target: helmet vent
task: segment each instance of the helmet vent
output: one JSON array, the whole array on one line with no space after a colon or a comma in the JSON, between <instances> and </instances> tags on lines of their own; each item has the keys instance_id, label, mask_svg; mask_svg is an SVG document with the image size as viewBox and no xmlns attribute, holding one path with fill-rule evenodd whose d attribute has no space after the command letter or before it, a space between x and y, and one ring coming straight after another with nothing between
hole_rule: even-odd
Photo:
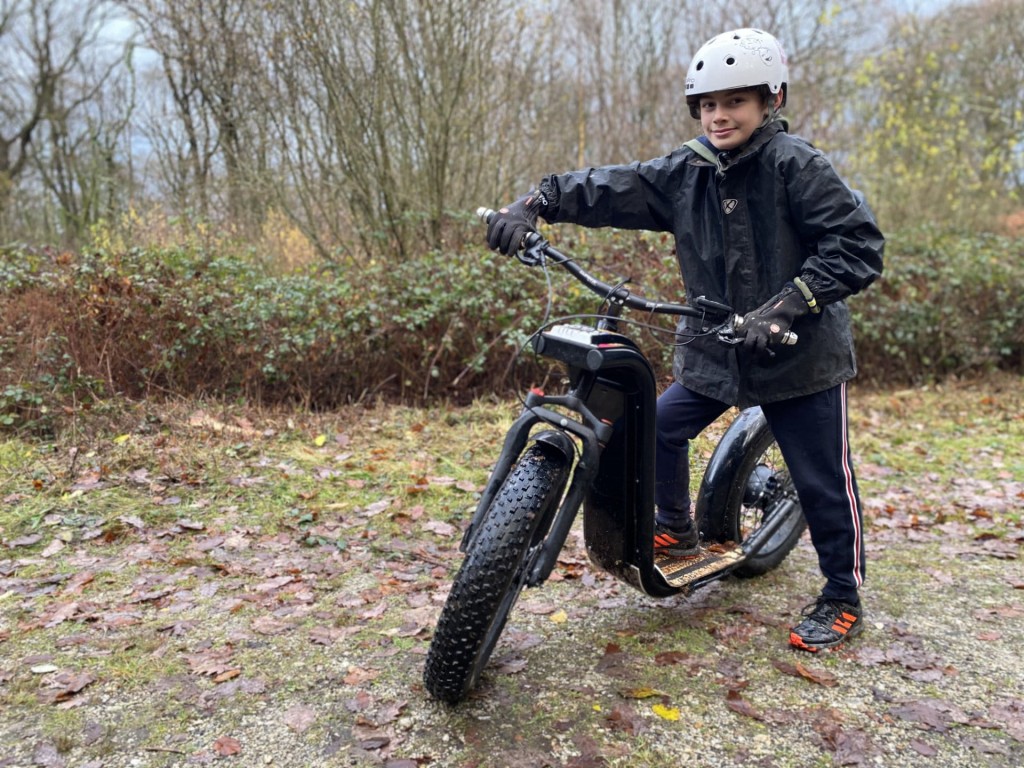
<instances>
[{"instance_id":1,"label":"helmet vent","mask_svg":"<svg viewBox=\"0 0 1024 768\"><path fill-rule=\"evenodd\" d=\"M704 68L704 61L700 61L696 64L695 68L698 72L699 71Z\"/></svg>"},{"instance_id":2,"label":"helmet vent","mask_svg":"<svg viewBox=\"0 0 1024 768\"><path fill-rule=\"evenodd\" d=\"M730 56L726 58L725 62L728 66L732 66L736 64L736 60L735 58Z\"/></svg>"}]
</instances>

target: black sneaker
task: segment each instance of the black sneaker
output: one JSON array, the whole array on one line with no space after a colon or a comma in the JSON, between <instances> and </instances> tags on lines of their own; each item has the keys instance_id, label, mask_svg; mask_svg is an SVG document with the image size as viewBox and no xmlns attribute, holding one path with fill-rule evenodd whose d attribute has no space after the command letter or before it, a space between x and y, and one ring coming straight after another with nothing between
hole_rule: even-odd
<instances>
[{"instance_id":1,"label":"black sneaker","mask_svg":"<svg viewBox=\"0 0 1024 768\"><path fill-rule=\"evenodd\" d=\"M803 613L805 618L796 626L791 629L790 644L796 648L811 652L836 647L863 630L862 608L840 600L819 597L816 602L804 608Z\"/></svg>"},{"instance_id":2,"label":"black sneaker","mask_svg":"<svg viewBox=\"0 0 1024 768\"><path fill-rule=\"evenodd\" d=\"M691 525L688 532L677 532L655 523L654 550L655 556L660 554L675 557L691 557L700 554L699 535L695 526Z\"/></svg>"}]
</instances>

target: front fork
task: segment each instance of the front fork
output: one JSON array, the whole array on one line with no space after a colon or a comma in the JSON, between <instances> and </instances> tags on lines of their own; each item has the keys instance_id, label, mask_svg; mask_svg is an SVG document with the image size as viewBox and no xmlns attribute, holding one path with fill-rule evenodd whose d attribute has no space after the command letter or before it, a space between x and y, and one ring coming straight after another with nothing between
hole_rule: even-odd
<instances>
[{"instance_id":1,"label":"front fork","mask_svg":"<svg viewBox=\"0 0 1024 768\"><path fill-rule=\"evenodd\" d=\"M674 593L654 571L653 555L654 471L654 416L656 408L656 386L651 366L634 345L609 342L571 359L579 365L570 365L571 390L565 395L546 395L533 391L527 397L524 409L507 434L504 445L460 547L467 552L500 487L531 439L561 453L570 463L579 451L569 487L554 517L550 531L530 565L526 583L532 587L544 581L552 571L579 509L584 508L584 537L589 556L596 566L654 597ZM552 428L531 435L531 430L540 423Z\"/></svg>"},{"instance_id":2,"label":"front fork","mask_svg":"<svg viewBox=\"0 0 1024 768\"><path fill-rule=\"evenodd\" d=\"M582 448L574 468L572 478L541 547L533 556L525 584L532 587L544 582L551 574L578 511L596 475L600 461L601 448L611 435L611 426L598 419L576 394L548 396L532 390L528 395L522 412L507 434L500 454L461 543L460 550L466 553L472 546L473 540L495 497L531 438L531 430L536 424L545 423L554 427L534 434L533 440L561 453L567 465L572 467L577 445L569 435L578 437ZM579 422L553 410L548 406L558 406L580 415Z\"/></svg>"}]
</instances>

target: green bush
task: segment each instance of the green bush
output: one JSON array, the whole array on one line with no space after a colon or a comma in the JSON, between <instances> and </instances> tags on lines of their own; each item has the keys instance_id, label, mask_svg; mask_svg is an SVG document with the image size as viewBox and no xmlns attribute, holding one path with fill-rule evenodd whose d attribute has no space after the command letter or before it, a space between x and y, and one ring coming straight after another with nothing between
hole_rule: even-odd
<instances>
[{"instance_id":1,"label":"green bush","mask_svg":"<svg viewBox=\"0 0 1024 768\"><path fill-rule=\"evenodd\" d=\"M978 375L997 369L1021 372L1024 362L1024 241L989 235L968 235L921 230L892 236L887 244L883 279L863 294L850 300L855 322L858 357L862 380L879 385L912 385L937 381L953 376Z\"/></svg>"},{"instance_id":2,"label":"green bush","mask_svg":"<svg viewBox=\"0 0 1024 768\"><path fill-rule=\"evenodd\" d=\"M167 395L241 397L263 402L298 402L314 408L375 397L418 402L440 397L471 398L494 384L494 365L506 370L524 340L523 330L538 323L544 307L527 294L539 295L544 287L516 263L485 251L463 255L435 254L401 264L353 264L274 275L243 257L213 257L200 251L179 250L46 254L17 250L4 252L0 261L0 320L6 329L0 347L0 403L0 424L31 425L47 406L116 393L135 398Z\"/></svg>"},{"instance_id":3,"label":"green bush","mask_svg":"<svg viewBox=\"0 0 1024 768\"><path fill-rule=\"evenodd\" d=\"M599 301L560 270L552 268L550 277L483 249L461 254L433 253L406 262L335 265L274 275L249 255L213 255L194 249L64 253L18 249L0 253L0 427L42 427L55 415L116 393L133 398L160 396L210 396L266 403L293 402L316 408L375 398L421 403L439 399L465 400L495 391L503 395L542 380L547 372L520 349L546 317L596 311ZM1024 346L1024 263L1021 240L915 232L889 240L884 279L853 301L862 381L890 385L905 385L1002 368L1021 371ZM646 234L615 232L588 233L584 244L567 228L563 247L610 282L631 277L633 290L672 301L683 295L668 238ZM672 353L669 337L643 332L640 338L664 376Z\"/></svg>"}]
</instances>

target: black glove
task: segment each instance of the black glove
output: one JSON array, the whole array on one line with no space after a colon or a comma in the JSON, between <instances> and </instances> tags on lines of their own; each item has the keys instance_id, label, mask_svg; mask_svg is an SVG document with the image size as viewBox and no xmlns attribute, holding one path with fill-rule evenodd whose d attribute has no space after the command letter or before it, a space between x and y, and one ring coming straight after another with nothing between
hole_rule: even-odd
<instances>
[{"instance_id":1,"label":"black glove","mask_svg":"<svg viewBox=\"0 0 1024 768\"><path fill-rule=\"evenodd\" d=\"M488 223L487 240L490 248L511 256L522 247L523 240L528 234L536 232L537 216L545 210L548 201L536 190L495 212Z\"/></svg>"},{"instance_id":2,"label":"black glove","mask_svg":"<svg viewBox=\"0 0 1024 768\"><path fill-rule=\"evenodd\" d=\"M740 327L745 333L743 344L745 350L759 359L772 358L775 354L770 345L782 343L785 335L790 329L795 320L811 311L808 300L795 283L789 281L779 293L763 305L744 316Z\"/></svg>"}]
</instances>

